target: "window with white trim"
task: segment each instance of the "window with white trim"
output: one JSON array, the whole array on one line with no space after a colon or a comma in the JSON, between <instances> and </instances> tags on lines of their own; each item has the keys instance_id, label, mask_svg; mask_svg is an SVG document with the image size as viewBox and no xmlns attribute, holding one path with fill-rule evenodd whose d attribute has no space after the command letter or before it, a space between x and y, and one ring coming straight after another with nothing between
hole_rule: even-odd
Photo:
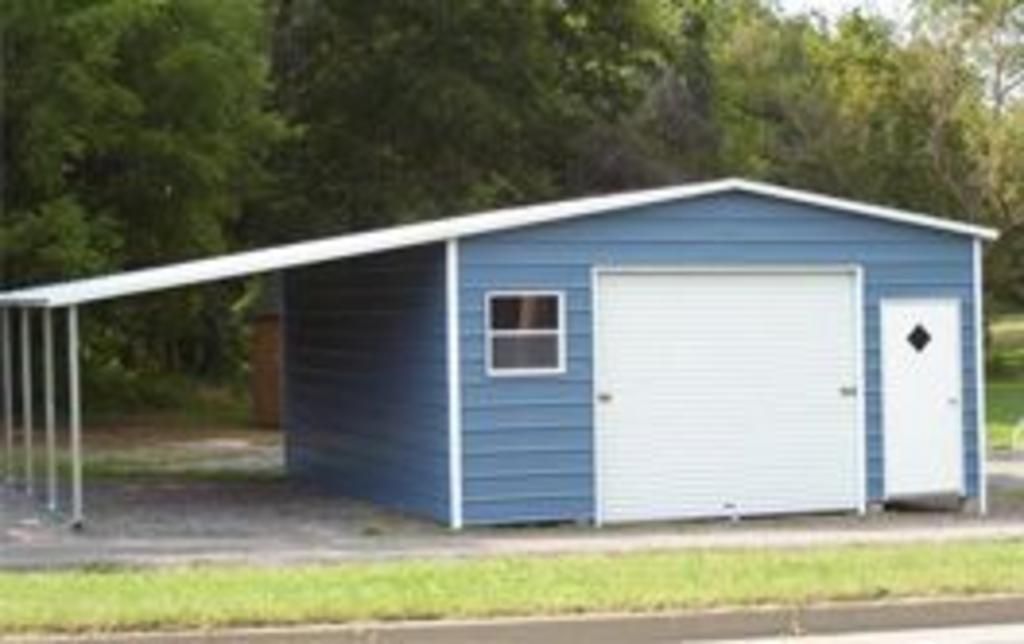
<instances>
[{"instance_id":1,"label":"window with white trim","mask_svg":"<svg viewBox=\"0 0 1024 644\"><path fill-rule=\"evenodd\" d=\"M557 374L564 371L565 336L564 297L561 292L497 292L488 294L486 300L486 316L487 368L490 375L501 376Z\"/></svg>"}]
</instances>

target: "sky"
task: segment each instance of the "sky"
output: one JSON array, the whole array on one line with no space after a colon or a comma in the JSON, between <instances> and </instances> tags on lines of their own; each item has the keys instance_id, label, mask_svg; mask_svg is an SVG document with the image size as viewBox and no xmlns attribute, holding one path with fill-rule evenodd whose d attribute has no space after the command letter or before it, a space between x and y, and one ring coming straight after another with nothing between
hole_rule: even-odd
<instances>
[{"instance_id":1,"label":"sky","mask_svg":"<svg viewBox=\"0 0 1024 644\"><path fill-rule=\"evenodd\" d=\"M818 11L833 20L849 10L859 7L871 14L880 14L900 25L906 24L909 13L910 0L778 0L783 9L788 12L795 13Z\"/></svg>"}]
</instances>

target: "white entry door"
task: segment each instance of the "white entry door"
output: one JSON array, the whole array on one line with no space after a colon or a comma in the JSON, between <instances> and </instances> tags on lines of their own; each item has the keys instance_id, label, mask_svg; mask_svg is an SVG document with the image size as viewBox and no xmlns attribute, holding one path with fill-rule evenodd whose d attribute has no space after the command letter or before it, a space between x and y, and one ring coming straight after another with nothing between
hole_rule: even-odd
<instances>
[{"instance_id":1,"label":"white entry door","mask_svg":"<svg viewBox=\"0 0 1024 644\"><path fill-rule=\"evenodd\" d=\"M599 520L606 522L764 514L858 508L861 504L864 465L859 426L857 279L852 272L766 271L601 272L597 282L597 342L596 401Z\"/></svg>"},{"instance_id":2,"label":"white entry door","mask_svg":"<svg viewBox=\"0 0 1024 644\"><path fill-rule=\"evenodd\" d=\"M890 299L881 303L883 425L886 498L894 498L963 492L963 435L960 306L956 299Z\"/></svg>"}]
</instances>

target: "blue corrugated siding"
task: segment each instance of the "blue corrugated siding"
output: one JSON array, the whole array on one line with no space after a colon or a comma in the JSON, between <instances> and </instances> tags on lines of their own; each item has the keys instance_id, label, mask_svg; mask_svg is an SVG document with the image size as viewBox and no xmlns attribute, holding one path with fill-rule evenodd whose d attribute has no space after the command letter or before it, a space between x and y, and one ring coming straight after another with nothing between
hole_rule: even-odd
<instances>
[{"instance_id":1,"label":"blue corrugated siding","mask_svg":"<svg viewBox=\"0 0 1024 644\"><path fill-rule=\"evenodd\" d=\"M868 498L880 500L884 490L879 353L879 299L884 297L937 296L958 298L962 303L964 405L965 485L970 497L978 494L977 476L972 269L972 240L967 237L761 197L733 193L691 201L648 207L471 238L460 242L464 480L464 514L466 523L494 523L541 520L585 520L593 518L592 413L591 269L596 265L775 264L860 264L865 272ZM489 379L484 366L483 303L487 289L565 289L568 309L568 371L565 375L511 379Z\"/></svg>"},{"instance_id":2,"label":"blue corrugated siding","mask_svg":"<svg viewBox=\"0 0 1024 644\"><path fill-rule=\"evenodd\" d=\"M349 495L444 521L448 521L448 434L444 245L433 246L378 255L285 273L285 423L288 469L292 474Z\"/></svg>"}]
</instances>

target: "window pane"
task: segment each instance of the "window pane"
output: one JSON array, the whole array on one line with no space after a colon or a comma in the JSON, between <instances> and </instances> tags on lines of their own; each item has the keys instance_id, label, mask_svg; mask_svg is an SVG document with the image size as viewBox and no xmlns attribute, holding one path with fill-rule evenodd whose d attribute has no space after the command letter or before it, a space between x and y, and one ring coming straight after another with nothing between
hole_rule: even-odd
<instances>
[{"instance_id":1,"label":"window pane","mask_svg":"<svg viewBox=\"0 0 1024 644\"><path fill-rule=\"evenodd\" d=\"M493 297L490 302L491 328L500 330L523 329L543 329L554 330L558 328L558 298L554 296L501 296Z\"/></svg>"},{"instance_id":2,"label":"window pane","mask_svg":"<svg viewBox=\"0 0 1024 644\"><path fill-rule=\"evenodd\" d=\"M559 367L558 350L558 338L557 334L548 335L501 337L492 338L492 369L554 369Z\"/></svg>"}]
</instances>

